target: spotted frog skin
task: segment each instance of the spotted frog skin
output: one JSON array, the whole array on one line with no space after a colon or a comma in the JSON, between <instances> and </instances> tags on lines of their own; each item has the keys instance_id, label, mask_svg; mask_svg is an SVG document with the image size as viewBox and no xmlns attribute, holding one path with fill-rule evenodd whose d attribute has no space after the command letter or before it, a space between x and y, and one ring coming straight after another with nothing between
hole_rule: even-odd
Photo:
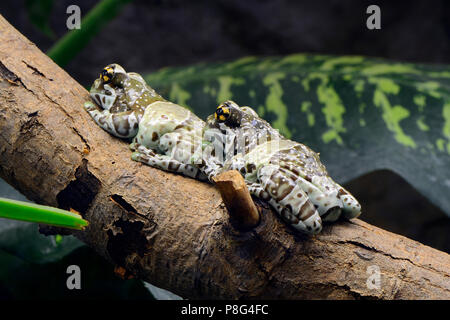
<instances>
[{"instance_id":1,"label":"spotted frog skin","mask_svg":"<svg viewBox=\"0 0 450 320\"><path fill-rule=\"evenodd\" d=\"M232 101L226 101L219 106L214 114L208 117L204 137L210 144L209 149L214 145L216 153L222 153L222 160L217 162L218 156L206 160L210 162L205 168L204 172L211 179L222 172L233 169L237 170L243 175L248 186L250 193L270 203L287 223L299 231L312 234L320 232L322 228L322 221L335 221L341 216L348 219L359 216L361 208L357 200L346 190L330 178L324 166L320 161L319 155L303 144L285 138L267 122L259 117L255 111L249 107L240 107Z\"/></svg>"},{"instance_id":2,"label":"spotted frog skin","mask_svg":"<svg viewBox=\"0 0 450 320\"><path fill-rule=\"evenodd\" d=\"M133 138L130 148L133 152L131 158L157 168L168 171L179 173L196 179L205 180L206 176L195 166L191 164L192 157L201 158L196 154L202 152L202 136L205 123L189 110L178 105L167 101L146 84L145 80L137 73L127 73L119 64L111 64L104 68L99 78L95 80L90 90L90 96L97 103L85 102L85 108L99 126L111 134L121 138Z\"/></svg>"}]
</instances>

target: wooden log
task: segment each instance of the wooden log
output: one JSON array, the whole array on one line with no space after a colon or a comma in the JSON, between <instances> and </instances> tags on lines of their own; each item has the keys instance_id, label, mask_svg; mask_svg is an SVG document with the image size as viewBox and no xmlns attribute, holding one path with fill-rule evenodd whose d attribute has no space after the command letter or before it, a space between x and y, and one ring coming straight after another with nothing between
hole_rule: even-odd
<instances>
[{"instance_id":1,"label":"wooden log","mask_svg":"<svg viewBox=\"0 0 450 320\"><path fill-rule=\"evenodd\" d=\"M253 298L280 299L450 299L450 255L406 238L383 230L357 219L328 226L316 237L301 236L289 228L265 205L257 203L261 215L260 224L247 232L233 228L220 194L212 185L159 170L130 160L130 152L126 143L111 136L97 126L83 108L83 104L89 97L87 91L0 16L0 176L32 200L40 203L78 211L91 223L85 231L73 233L108 260L138 277L189 299L230 299Z\"/></svg>"}]
</instances>

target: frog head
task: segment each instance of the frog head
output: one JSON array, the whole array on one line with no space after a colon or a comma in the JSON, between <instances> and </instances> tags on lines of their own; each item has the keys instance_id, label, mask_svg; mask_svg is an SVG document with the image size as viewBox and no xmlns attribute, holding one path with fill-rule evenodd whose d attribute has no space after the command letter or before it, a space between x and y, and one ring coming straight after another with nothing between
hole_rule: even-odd
<instances>
[{"instance_id":1,"label":"frog head","mask_svg":"<svg viewBox=\"0 0 450 320\"><path fill-rule=\"evenodd\" d=\"M118 96L119 97L123 95L123 90L124 84L128 77L124 69L120 65L116 64L110 64L104 68L100 74L99 78L95 80L90 90L90 94L93 100L102 108L110 111L112 107L119 102Z\"/></svg>"},{"instance_id":2,"label":"frog head","mask_svg":"<svg viewBox=\"0 0 450 320\"><path fill-rule=\"evenodd\" d=\"M100 78L99 79L105 84L110 84L110 83L115 86L123 87L124 83L128 78L128 76L124 69L124 68L117 64L110 64L104 68L100 74Z\"/></svg>"},{"instance_id":3,"label":"frog head","mask_svg":"<svg viewBox=\"0 0 450 320\"><path fill-rule=\"evenodd\" d=\"M232 131L237 134L253 136L255 134L255 130L259 132L258 135L274 135L278 138L279 134L278 130L272 128L270 124L259 116L253 109L247 106L240 107L237 103L229 100L224 102L218 106L214 114L208 117L207 122L210 127L215 127L221 129L221 130Z\"/></svg>"},{"instance_id":4,"label":"frog head","mask_svg":"<svg viewBox=\"0 0 450 320\"><path fill-rule=\"evenodd\" d=\"M233 101L229 100L224 102L218 106L214 114L214 120L218 123L223 123L227 126L232 128L235 127L239 127L241 123L243 112L239 106Z\"/></svg>"},{"instance_id":5,"label":"frog head","mask_svg":"<svg viewBox=\"0 0 450 320\"><path fill-rule=\"evenodd\" d=\"M141 114L144 112L146 106L152 102L160 100L164 100L161 96L156 93L155 90L148 86L142 76L133 72L126 72L123 67L117 64L111 64L102 69L99 77L94 82L90 90L90 94L92 98L100 107L113 113L134 110Z\"/></svg>"},{"instance_id":6,"label":"frog head","mask_svg":"<svg viewBox=\"0 0 450 320\"><path fill-rule=\"evenodd\" d=\"M205 133L205 140L214 144L216 150L228 150L224 158L228 159L233 154L242 153L246 154L257 146L265 141L278 140L282 138L278 131L270 126L268 122L258 116L258 114L251 108L247 106L241 107L233 101L225 101L218 106L214 114L210 115L207 119L207 123Z\"/></svg>"}]
</instances>

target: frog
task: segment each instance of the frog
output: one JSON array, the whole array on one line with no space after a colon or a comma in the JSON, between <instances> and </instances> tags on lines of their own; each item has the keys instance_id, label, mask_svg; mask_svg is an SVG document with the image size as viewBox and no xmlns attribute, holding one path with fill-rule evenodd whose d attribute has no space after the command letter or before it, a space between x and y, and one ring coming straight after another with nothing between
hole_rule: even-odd
<instances>
[{"instance_id":1,"label":"frog","mask_svg":"<svg viewBox=\"0 0 450 320\"><path fill-rule=\"evenodd\" d=\"M198 117L188 109L166 100L147 84L141 75L133 72L126 72L124 68L118 64L114 63L106 66L90 88L90 97L94 100L85 102L84 107L96 123L104 130L117 137L131 141L129 147L132 151L131 159L162 170L181 174L185 176L201 180L207 180L207 178L199 168L191 163L191 158L202 151L202 138L205 122Z\"/></svg>"},{"instance_id":2,"label":"frog","mask_svg":"<svg viewBox=\"0 0 450 320\"><path fill-rule=\"evenodd\" d=\"M288 224L298 231L309 234L316 234L321 231L323 222L333 222L341 218L350 219L358 217L361 212L361 206L354 196L330 177L318 154L304 144L287 139L256 113L251 107L245 106L241 107L233 101L229 100L220 104L214 113L207 118L204 137L208 143L205 149L207 155L213 149L223 157L219 160L215 157L213 162L211 157L205 159L212 163L204 167L205 175L212 181L216 175L228 170L237 170L242 174L251 194L269 203Z\"/></svg>"}]
</instances>

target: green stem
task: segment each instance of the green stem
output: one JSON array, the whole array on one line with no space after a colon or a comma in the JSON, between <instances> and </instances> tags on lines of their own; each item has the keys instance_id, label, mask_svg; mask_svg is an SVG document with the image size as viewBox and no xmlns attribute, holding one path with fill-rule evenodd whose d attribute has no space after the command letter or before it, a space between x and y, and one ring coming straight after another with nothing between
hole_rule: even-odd
<instances>
[{"instance_id":1,"label":"green stem","mask_svg":"<svg viewBox=\"0 0 450 320\"><path fill-rule=\"evenodd\" d=\"M70 31L64 36L48 50L47 55L57 64L62 67L66 65L88 44L92 37L98 33L105 24L115 17L123 6L133 0L103 0L88 12L81 22L81 28Z\"/></svg>"},{"instance_id":2,"label":"green stem","mask_svg":"<svg viewBox=\"0 0 450 320\"><path fill-rule=\"evenodd\" d=\"M88 221L82 219L80 215L64 210L48 206L45 206L32 203L8 199L0 197L0 217L3 218L32 222L73 229L81 230L88 225Z\"/></svg>"}]
</instances>

